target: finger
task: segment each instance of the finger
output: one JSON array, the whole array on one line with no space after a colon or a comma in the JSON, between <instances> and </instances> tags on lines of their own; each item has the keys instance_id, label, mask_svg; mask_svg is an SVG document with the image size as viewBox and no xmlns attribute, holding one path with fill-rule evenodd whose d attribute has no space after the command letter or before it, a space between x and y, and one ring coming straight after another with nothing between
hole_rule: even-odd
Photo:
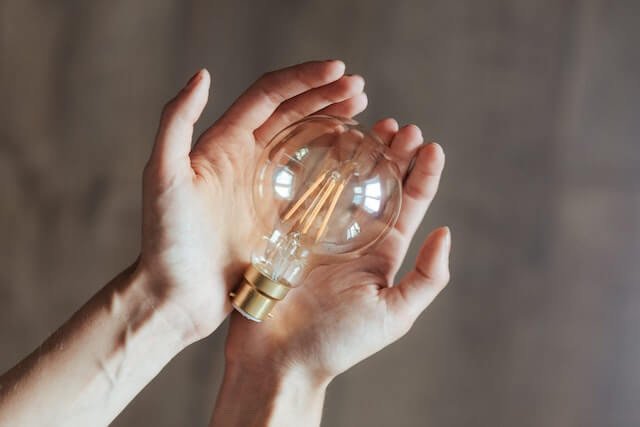
<instances>
[{"instance_id":1,"label":"finger","mask_svg":"<svg viewBox=\"0 0 640 427\"><path fill-rule=\"evenodd\" d=\"M435 195L444 163L444 154L439 144L431 143L419 148L415 163L404 182L403 189L402 207L392 233L385 240L384 245L378 245L372 253L379 255L380 259L386 261L379 264L388 272L391 283L393 277L400 267L407 251L410 243L432 200Z\"/></svg>"},{"instance_id":2,"label":"finger","mask_svg":"<svg viewBox=\"0 0 640 427\"><path fill-rule=\"evenodd\" d=\"M435 230L428 236L418 255L414 269L407 274L396 286L382 290L399 324L407 328L412 324L415 319L433 300L449 281L450 276L449 269L449 257L451 245L451 235L448 227L443 227Z\"/></svg>"},{"instance_id":3,"label":"finger","mask_svg":"<svg viewBox=\"0 0 640 427\"><path fill-rule=\"evenodd\" d=\"M408 125L403 127L396 133L390 146L391 148L390 152L395 159L399 167L401 177L403 178L407 172L411 161L415 156L423 141L422 131L416 125Z\"/></svg>"},{"instance_id":4,"label":"finger","mask_svg":"<svg viewBox=\"0 0 640 427\"><path fill-rule=\"evenodd\" d=\"M362 92L364 88L364 80L361 76L355 75L345 76L327 85L312 89L286 101L279 106L267 121L254 132L255 137L257 142L265 143L272 138L275 133L296 121L326 107L346 100Z\"/></svg>"},{"instance_id":5,"label":"finger","mask_svg":"<svg viewBox=\"0 0 640 427\"><path fill-rule=\"evenodd\" d=\"M392 118L386 118L381 120L380 120L373 126L372 130L382 141L386 145L390 145L391 142L394 136L398 131L398 124L396 120Z\"/></svg>"},{"instance_id":6,"label":"finger","mask_svg":"<svg viewBox=\"0 0 640 427\"><path fill-rule=\"evenodd\" d=\"M152 154L152 162L156 162L162 167L172 167L181 162L188 165L189 154L191 146L194 125L200 116L207 102L210 83L210 75L205 68L196 73L182 90L170 101L166 104L163 110Z\"/></svg>"},{"instance_id":7,"label":"finger","mask_svg":"<svg viewBox=\"0 0 640 427\"><path fill-rule=\"evenodd\" d=\"M276 71L270 72L264 75L259 79L244 93L238 99L222 117L220 121L242 128L246 131L251 133L265 122L283 102L309 90L328 84L338 79L344 74L345 66L343 62L334 60L328 61L314 61L296 65Z\"/></svg>"},{"instance_id":8,"label":"finger","mask_svg":"<svg viewBox=\"0 0 640 427\"><path fill-rule=\"evenodd\" d=\"M358 94L347 100L334 104L316 112L316 114L330 115L351 118L365 110L368 104L368 98L365 92Z\"/></svg>"},{"instance_id":9,"label":"finger","mask_svg":"<svg viewBox=\"0 0 640 427\"><path fill-rule=\"evenodd\" d=\"M421 147L418 151L414 166L408 174L403 185L403 199L402 208L395 226L396 229L409 241L415 232L434 197L437 191L442 171L444 167L445 159L443 149L436 143L433 142Z\"/></svg>"}]
</instances>

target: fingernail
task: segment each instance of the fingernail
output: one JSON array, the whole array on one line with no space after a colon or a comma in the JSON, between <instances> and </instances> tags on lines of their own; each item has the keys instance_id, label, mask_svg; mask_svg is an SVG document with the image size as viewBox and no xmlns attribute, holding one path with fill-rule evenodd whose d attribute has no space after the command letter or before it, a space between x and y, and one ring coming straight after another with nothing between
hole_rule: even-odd
<instances>
[{"instance_id":1,"label":"fingernail","mask_svg":"<svg viewBox=\"0 0 640 427\"><path fill-rule=\"evenodd\" d=\"M189 80L185 86L185 89L188 90L192 88L202 79L203 72L202 68L201 70L197 71Z\"/></svg>"},{"instance_id":2,"label":"fingernail","mask_svg":"<svg viewBox=\"0 0 640 427\"><path fill-rule=\"evenodd\" d=\"M451 232L449 227L447 226L443 227L446 231L444 241L448 248L450 249L451 243Z\"/></svg>"}]
</instances>

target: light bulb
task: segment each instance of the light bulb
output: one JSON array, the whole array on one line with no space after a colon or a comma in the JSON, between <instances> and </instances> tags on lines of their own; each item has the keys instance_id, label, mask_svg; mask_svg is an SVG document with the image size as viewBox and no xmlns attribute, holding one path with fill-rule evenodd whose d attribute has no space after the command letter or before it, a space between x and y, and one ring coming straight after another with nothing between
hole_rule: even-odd
<instances>
[{"instance_id":1,"label":"light bulb","mask_svg":"<svg viewBox=\"0 0 640 427\"><path fill-rule=\"evenodd\" d=\"M365 253L384 237L393 226L398 216L401 204L402 185L397 165L389 155L388 149L376 135L365 131L354 120L331 116L310 116L284 129L270 141L259 159L253 182L253 204L256 222L262 235L252 253L251 264L244 273L242 283L231 295L233 307L250 320L260 321L267 317L275 305L285 297L291 288L298 286L315 266L336 262Z\"/></svg>"}]
</instances>

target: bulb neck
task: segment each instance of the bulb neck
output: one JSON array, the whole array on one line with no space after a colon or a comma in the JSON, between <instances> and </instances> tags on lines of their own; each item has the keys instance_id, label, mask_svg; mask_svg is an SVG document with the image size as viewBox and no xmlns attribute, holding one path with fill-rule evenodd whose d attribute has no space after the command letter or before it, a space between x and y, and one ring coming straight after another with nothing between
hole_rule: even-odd
<instances>
[{"instance_id":1,"label":"bulb neck","mask_svg":"<svg viewBox=\"0 0 640 427\"><path fill-rule=\"evenodd\" d=\"M256 322L260 322L269 316L276 303L283 299L292 287L277 281L273 280L263 273L255 266L252 263L243 274L243 279L234 292L230 293L232 306L245 317Z\"/></svg>"}]
</instances>

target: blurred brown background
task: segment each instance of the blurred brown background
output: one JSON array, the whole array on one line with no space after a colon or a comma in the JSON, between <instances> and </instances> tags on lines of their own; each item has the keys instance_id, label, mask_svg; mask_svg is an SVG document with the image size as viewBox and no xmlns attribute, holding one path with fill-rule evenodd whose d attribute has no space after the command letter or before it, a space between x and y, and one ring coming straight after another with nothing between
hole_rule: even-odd
<instances>
[{"instance_id":1,"label":"blurred brown background","mask_svg":"<svg viewBox=\"0 0 640 427\"><path fill-rule=\"evenodd\" d=\"M94 2L5 0L1 3L0 264L0 371L6 370L34 348L109 279L135 259L139 245L141 171L151 145L161 107L199 67L206 66L214 76L213 96L197 131L201 132L261 72L313 58L341 58L350 72L364 74L371 106L359 119L367 125L388 115L422 126L425 136L444 145L448 162L440 192L421 229L421 240L435 226L450 224L453 234L452 283L404 339L342 375L330 386L323 426L631 426L640 424L640 168L640 48L640 1L490 0L268 2L151 0ZM114 423L118 426L206 426L222 372L224 328L180 354ZM411 265L418 242L406 263Z\"/></svg>"}]
</instances>

